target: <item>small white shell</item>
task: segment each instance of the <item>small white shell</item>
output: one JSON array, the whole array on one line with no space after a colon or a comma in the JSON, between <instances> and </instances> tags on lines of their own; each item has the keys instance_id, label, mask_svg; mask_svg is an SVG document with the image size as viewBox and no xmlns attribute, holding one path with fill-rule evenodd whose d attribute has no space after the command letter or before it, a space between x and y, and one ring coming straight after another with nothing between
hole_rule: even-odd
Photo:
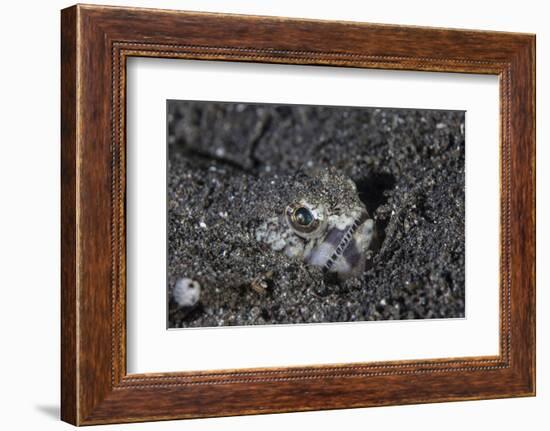
<instances>
[{"instance_id":1,"label":"small white shell","mask_svg":"<svg viewBox=\"0 0 550 431\"><path fill-rule=\"evenodd\" d=\"M198 282L189 278L180 278L176 283L172 292L173 300L181 307L189 307L193 306L197 304L200 298L201 287Z\"/></svg>"}]
</instances>

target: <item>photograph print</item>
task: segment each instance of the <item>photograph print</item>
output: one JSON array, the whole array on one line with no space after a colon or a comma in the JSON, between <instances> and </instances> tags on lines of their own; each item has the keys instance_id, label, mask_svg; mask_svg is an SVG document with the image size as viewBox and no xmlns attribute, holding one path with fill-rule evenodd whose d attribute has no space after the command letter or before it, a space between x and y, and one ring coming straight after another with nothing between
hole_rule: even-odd
<instances>
[{"instance_id":1,"label":"photograph print","mask_svg":"<svg viewBox=\"0 0 550 431\"><path fill-rule=\"evenodd\" d=\"M167 327L180 328L374 321L404 319L448 319L465 317L465 111L361 107L294 105L201 101L167 100Z\"/></svg>"}]
</instances>

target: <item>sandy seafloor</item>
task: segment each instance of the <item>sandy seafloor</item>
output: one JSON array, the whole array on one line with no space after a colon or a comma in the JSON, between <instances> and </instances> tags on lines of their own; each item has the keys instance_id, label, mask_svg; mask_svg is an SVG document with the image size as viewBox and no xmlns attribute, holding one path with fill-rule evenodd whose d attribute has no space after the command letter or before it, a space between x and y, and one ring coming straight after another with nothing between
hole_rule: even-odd
<instances>
[{"instance_id":1,"label":"sandy seafloor","mask_svg":"<svg viewBox=\"0 0 550 431\"><path fill-rule=\"evenodd\" d=\"M465 316L465 159L464 112L408 109L324 107L173 101L168 101L168 151L167 242L168 326L172 328L400 319L454 318ZM297 171L332 167L355 181L361 198L375 223L377 238L367 256L367 269L359 277L341 281L324 275L322 271L274 251L254 239L253 228L270 214L275 204L284 206L296 191L289 180ZM179 277L189 277L201 283L200 301L194 307L178 307L172 296L172 290ZM249 286L255 278L268 273L268 290L260 294Z\"/></svg>"}]
</instances>

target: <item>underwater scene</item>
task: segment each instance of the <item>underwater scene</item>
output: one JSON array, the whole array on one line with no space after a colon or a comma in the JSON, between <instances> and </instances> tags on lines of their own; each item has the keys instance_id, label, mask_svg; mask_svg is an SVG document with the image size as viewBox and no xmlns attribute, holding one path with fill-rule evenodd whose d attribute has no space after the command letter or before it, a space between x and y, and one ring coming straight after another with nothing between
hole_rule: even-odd
<instances>
[{"instance_id":1,"label":"underwater scene","mask_svg":"<svg viewBox=\"0 0 550 431\"><path fill-rule=\"evenodd\" d=\"M214 102L167 100L167 300L168 328L320 323L406 319L463 318L465 314L465 115L464 111Z\"/></svg>"}]
</instances>

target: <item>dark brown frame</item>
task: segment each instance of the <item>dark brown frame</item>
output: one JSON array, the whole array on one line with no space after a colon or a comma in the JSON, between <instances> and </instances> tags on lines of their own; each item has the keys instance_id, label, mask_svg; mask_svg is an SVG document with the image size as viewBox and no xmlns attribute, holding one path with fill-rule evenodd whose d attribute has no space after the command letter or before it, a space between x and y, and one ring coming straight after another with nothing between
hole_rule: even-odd
<instances>
[{"instance_id":1,"label":"dark brown frame","mask_svg":"<svg viewBox=\"0 0 550 431\"><path fill-rule=\"evenodd\" d=\"M62 49L62 183L62 386L61 419L76 425L373 406L535 395L535 35L337 22L78 5L62 11L61 45ZM125 363L125 63L129 56L277 63L492 74L500 76L501 172L500 355L493 357L471 357L399 362L363 363L300 367L127 375Z\"/></svg>"}]
</instances>

